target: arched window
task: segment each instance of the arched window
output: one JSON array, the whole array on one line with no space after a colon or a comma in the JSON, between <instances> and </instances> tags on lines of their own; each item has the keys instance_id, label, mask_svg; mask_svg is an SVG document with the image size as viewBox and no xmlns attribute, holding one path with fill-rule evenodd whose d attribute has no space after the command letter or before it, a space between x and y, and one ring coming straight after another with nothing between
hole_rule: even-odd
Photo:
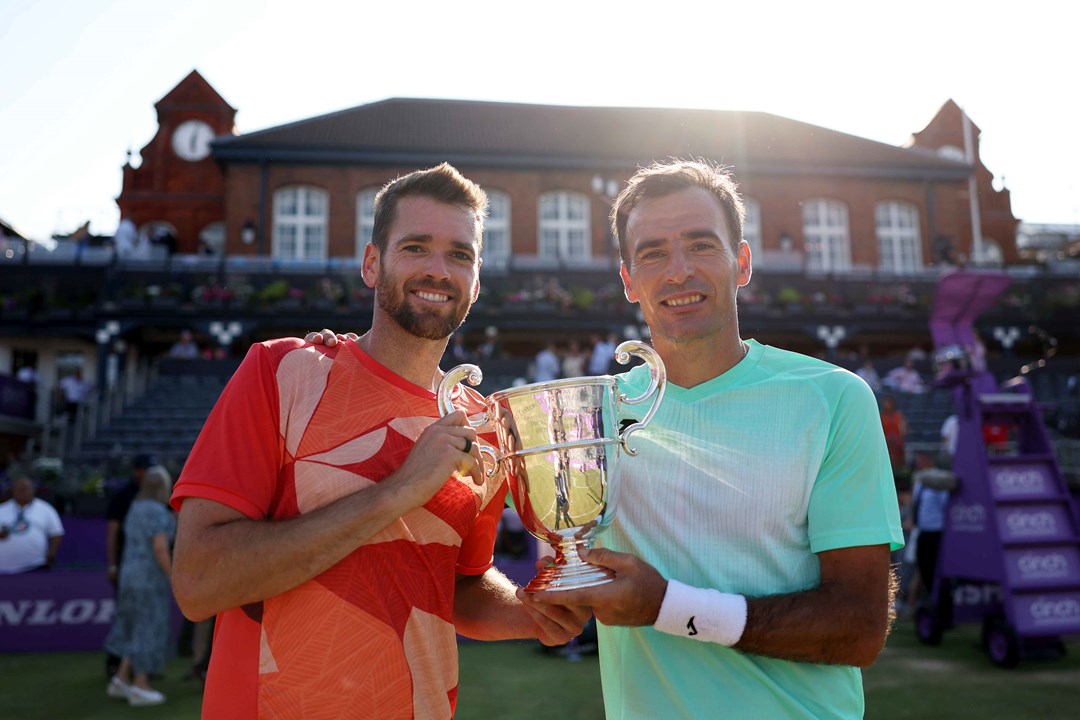
<instances>
[{"instance_id":1,"label":"arched window","mask_svg":"<svg viewBox=\"0 0 1080 720\"><path fill-rule=\"evenodd\" d=\"M278 189L273 196L273 228L272 257L288 260L314 260L327 258L328 192L312 186L291 186Z\"/></svg>"},{"instance_id":2,"label":"arched window","mask_svg":"<svg viewBox=\"0 0 1080 720\"><path fill-rule=\"evenodd\" d=\"M203 254L220 255L225 251L226 241L226 228L224 222L215 222L209 224L202 229L199 234L200 245L199 252Z\"/></svg>"},{"instance_id":3,"label":"arched window","mask_svg":"<svg viewBox=\"0 0 1080 720\"><path fill-rule=\"evenodd\" d=\"M372 239L374 223L374 202L379 188L367 188L358 193L356 201L356 259L362 261L365 247Z\"/></svg>"},{"instance_id":4,"label":"arched window","mask_svg":"<svg viewBox=\"0 0 1080 720\"><path fill-rule=\"evenodd\" d=\"M877 203L875 207L876 229L878 248L878 268L883 271L898 273L909 273L923 268L921 239L919 229L919 212L916 206L907 202L887 201Z\"/></svg>"},{"instance_id":5,"label":"arched window","mask_svg":"<svg viewBox=\"0 0 1080 720\"><path fill-rule=\"evenodd\" d=\"M851 264L848 210L845 204L838 201L818 198L805 201L803 205L803 229L806 267L807 271L833 272L849 270Z\"/></svg>"},{"instance_id":6,"label":"arched window","mask_svg":"<svg viewBox=\"0 0 1080 720\"><path fill-rule=\"evenodd\" d=\"M590 227L590 205L589 198L581 193L567 191L554 191L541 195L539 201L539 213L538 254L540 258L562 261L575 261L591 259Z\"/></svg>"},{"instance_id":7,"label":"arched window","mask_svg":"<svg viewBox=\"0 0 1080 720\"><path fill-rule=\"evenodd\" d=\"M1000 244L994 240L989 238L983 238L982 257L978 262L983 265L994 267L1001 267L1003 264L1003 255Z\"/></svg>"},{"instance_id":8,"label":"arched window","mask_svg":"<svg viewBox=\"0 0 1080 720\"><path fill-rule=\"evenodd\" d=\"M745 216L743 226L743 238L749 245L751 252L753 266L757 268L763 265L764 257L762 245L760 205L757 201L744 197Z\"/></svg>"},{"instance_id":9,"label":"arched window","mask_svg":"<svg viewBox=\"0 0 1080 720\"><path fill-rule=\"evenodd\" d=\"M511 202L508 194L497 190L487 190L489 202L489 212L485 223L483 251L484 267L490 269L503 269L508 266L511 255L510 223L511 215Z\"/></svg>"}]
</instances>

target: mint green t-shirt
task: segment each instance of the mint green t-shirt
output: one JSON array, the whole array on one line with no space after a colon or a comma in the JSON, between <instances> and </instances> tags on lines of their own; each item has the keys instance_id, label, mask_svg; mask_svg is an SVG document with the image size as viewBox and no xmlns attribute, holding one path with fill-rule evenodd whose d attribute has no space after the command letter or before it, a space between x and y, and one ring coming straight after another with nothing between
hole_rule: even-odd
<instances>
[{"instance_id":1,"label":"mint green t-shirt","mask_svg":"<svg viewBox=\"0 0 1080 720\"><path fill-rule=\"evenodd\" d=\"M665 576L690 585L755 597L811 589L820 582L817 552L846 547L889 543L894 550L903 545L896 494L875 396L856 375L825 362L751 341L747 357L723 375L690 389L668 384L665 397L651 424L628 439L638 456L621 458L618 481L613 490L614 519L597 544L641 557ZM742 653L729 647L661 633L651 628L599 626L602 677L607 720L687 718L862 718L864 706L860 671L857 667L801 663ZM648 370L643 365L620 376L622 391L633 398L647 388Z\"/></svg>"}]
</instances>

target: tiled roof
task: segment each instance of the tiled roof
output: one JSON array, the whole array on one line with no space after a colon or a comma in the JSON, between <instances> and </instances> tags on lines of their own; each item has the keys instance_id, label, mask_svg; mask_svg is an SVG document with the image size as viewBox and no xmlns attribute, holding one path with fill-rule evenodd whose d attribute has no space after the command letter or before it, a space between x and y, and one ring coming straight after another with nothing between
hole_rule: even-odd
<instances>
[{"instance_id":1,"label":"tiled roof","mask_svg":"<svg viewBox=\"0 0 1080 720\"><path fill-rule=\"evenodd\" d=\"M970 168L921 149L892 146L766 113L691 109L556 106L454 100L393 98L215 142L215 155L224 161L251 159L363 163L446 159L463 164L508 166L629 167L674 156L699 156L760 172L775 171L796 172L849 171L859 173L872 169L893 174L967 177Z\"/></svg>"}]
</instances>

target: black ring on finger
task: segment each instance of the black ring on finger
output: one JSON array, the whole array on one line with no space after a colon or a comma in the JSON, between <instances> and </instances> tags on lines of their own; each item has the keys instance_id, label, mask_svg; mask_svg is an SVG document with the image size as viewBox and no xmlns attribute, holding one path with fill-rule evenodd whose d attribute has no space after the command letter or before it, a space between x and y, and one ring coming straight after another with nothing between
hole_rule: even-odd
<instances>
[{"instance_id":1,"label":"black ring on finger","mask_svg":"<svg viewBox=\"0 0 1080 720\"><path fill-rule=\"evenodd\" d=\"M471 450L473 443L469 437L465 437L465 446L463 450L464 454L469 454Z\"/></svg>"}]
</instances>

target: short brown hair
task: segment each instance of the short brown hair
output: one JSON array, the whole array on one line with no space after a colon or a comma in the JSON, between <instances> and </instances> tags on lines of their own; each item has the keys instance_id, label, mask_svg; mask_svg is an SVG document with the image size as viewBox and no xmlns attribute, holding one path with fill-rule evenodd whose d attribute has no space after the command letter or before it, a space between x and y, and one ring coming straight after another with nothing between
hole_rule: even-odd
<instances>
[{"instance_id":1,"label":"short brown hair","mask_svg":"<svg viewBox=\"0 0 1080 720\"><path fill-rule=\"evenodd\" d=\"M626 243L626 232L629 213L643 201L665 196L687 189L699 187L708 191L717 199L728 224L735 246L742 240L742 230L745 212L743 203L737 192L737 186L727 166L717 165L703 159L682 160L673 159L666 162L656 162L637 171L616 199L612 207L610 218L611 230L618 242L623 263L629 268L630 264L629 250Z\"/></svg>"},{"instance_id":2,"label":"short brown hair","mask_svg":"<svg viewBox=\"0 0 1080 720\"><path fill-rule=\"evenodd\" d=\"M488 201L486 194L480 186L465 177L451 165L445 162L435 167L416 171L399 177L386 184L376 196L374 203L374 216L372 243L382 252L386 250L389 231L396 217L397 201L410 196L424 196L440 202L464 207L473 213L476 219L477 241L482 248L484 219L487 213Z\"/></svg>"}]
</instances>

